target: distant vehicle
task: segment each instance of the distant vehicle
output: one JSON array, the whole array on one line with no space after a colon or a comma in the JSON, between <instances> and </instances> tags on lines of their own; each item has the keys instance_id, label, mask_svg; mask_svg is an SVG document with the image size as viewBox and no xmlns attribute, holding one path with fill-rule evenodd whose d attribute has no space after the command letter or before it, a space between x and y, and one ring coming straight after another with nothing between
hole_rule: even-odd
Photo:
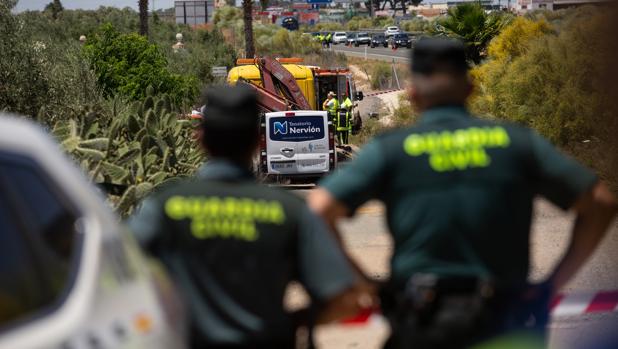
<instances>
[{"instance_id":1,"label":"distant vehicle","mask_svg":"<svg viewBox=\"0 0 618 349\"><path fill-rule=\"evenodd\" d=\"M360 32L356 34L355 43L354 41L355 46L364 45L370 45L371 41L371 39L367 32Z\"/></svg>"},{"instance_id":2,"label":"distant vehicle","mask_svg":"<svg viewBox=\"0 0 618 349\"><path fill-rule=\"evenodd\" d=\"M358 47L361 45L370 45L371 41L371 39L367 33L365 32L366 33L360 32L362 33L354 33L348 34L347 43L349 45L355 45L353 46Z\"/></svg>"},{"instance_id":3,"label":"distant vehicle","mask_svg":"<svg viewBox=\"0 0 618 349\"><path fill-rule=\"evenodd\" d=\"M347 33L346 44L347 45L353 45L355 41L356 35L356 33Z\"/></svg>"},{"instance_id":4,"label":"distant vehicle","mask_svg":"<svg viewBox=\"0 0 618 349\"><path fill-rule=\"evenodd\" d=\"M411 48L412 46L412 39L407 35L409 34L396 34L391 38L392 46L393 48L397 48L402 47Z\"/></svg>"},{"instance_id":5,"label":"distant vehicle","mask_svg":"<svg viewBox=\"0 0 618 349\"><path fill-rule=\"evenodd\" d=\"M375 35L372 37L370 46L373 48L380 46L382 46L385 48L389 47L388 46L388 42L385 36L380 34L379 35Z\"/></svg>"},{"instance_id":6,"label":"distant vehicle","mask_svg":"<svg viewBox=\"0 0 618 349\"><path fill-rule=\"evenodd\" d=\"M386 38L389 38L395 35L400 33L400 31L398 27L396 26L388 26L385 31L385 34Z\"/></svg>"},{"instance_id":7,"label":"distant vehicle","mask_svg":"<svg viewBox=\"0 0 618 349\"><path fill-rule=\"evenodd\" d=\"M293 17L286 17L282 19L282 23L281 25L282 27L291 31L294 31L299 29L299 24L297 19Z\"/></svg>"},{"instance_id":8,"label":"distant vehicle","mask_svg":"<svg viewBox=\"0 0 618 349\"><path fill-rule=\"evenodd\" d=\"M335 32L332 39L332 43L336 45L339 44L345 44L347 40L347 36L346 32Z\"/></svg>"},{"instance_id":9,"label":"distant vehicle","mask_svg":"<svg viewBox=\"0 0 618 349\"><path fill-rule=\"evenodd\" d=\"M326 111L308 111L289 111L265 113L265 135L266 143L265 148L267 168L265 175L272 176L282 175L304 177L319 177L328 174L336 165L336 156L330 156L336 152L333 140L335 130L332 122L328 120L328 115Z\"/></svg>"},{"instance_id":10,"label":"distant vehicle","mask_svg":"<svg viewBox=\"0 0 618 349\"><path fill-rule=\"evenodd\" d=\"M61 153L57 144L38 125L0 113L0 348L30 349L59 348L185 348L182 314L171 283L162 269L155 272L142 254L132 236L125 231L92 186L69 159Z\"/></svg>"}]
</instances>

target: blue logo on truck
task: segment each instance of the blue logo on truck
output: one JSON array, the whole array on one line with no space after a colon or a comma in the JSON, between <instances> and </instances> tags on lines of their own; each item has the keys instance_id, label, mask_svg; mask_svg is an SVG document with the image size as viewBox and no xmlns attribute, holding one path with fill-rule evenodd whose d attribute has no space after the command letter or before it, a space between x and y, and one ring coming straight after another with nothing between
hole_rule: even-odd
<instances>
[{"instance_id":1,"label":"blue logo on truck","mask_svg":"<svg viewBox=\"0 0 618 349\"><path fill-rule=\"evenodd\" d=\"M274 117L269 119L269 129L271 130L270 139L274 141L299 142L324 139L325 135L325 129L326 125L322 116L297 116L295 117Z\"/></svg>"}]
</instances>

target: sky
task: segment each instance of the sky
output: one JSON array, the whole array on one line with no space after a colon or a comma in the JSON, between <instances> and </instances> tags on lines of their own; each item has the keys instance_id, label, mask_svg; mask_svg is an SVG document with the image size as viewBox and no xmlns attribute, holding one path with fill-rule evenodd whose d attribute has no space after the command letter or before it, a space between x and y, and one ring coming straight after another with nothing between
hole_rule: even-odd
<instances>
[{"instance_id":1,"label":"sky","mask_svg":"<svg viewBox=\"0 0 618 349\"><path fill-rule=\"evenodd\" d=\"M128 6L137 9L138 0L61 0L64 7L68 9L75 9L79 8L84 9L96 9L101 6L111 6L123 8ZM14 11L35 10L42 10L52 0L19 0L17 5ZM174 0L154 0L156 9L165 8L172 8L174 5ZM153 0L149 0L150 9L152 8Z\"/></svg>"}]
</instances>

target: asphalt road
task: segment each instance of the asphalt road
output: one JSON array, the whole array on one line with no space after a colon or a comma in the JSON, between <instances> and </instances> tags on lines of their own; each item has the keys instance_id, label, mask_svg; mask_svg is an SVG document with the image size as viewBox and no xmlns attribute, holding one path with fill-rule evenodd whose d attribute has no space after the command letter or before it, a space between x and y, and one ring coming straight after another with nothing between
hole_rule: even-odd
<instances>
[{"instance_id":1,"label":"asphalt road","mask_svg":"<svg viewBox=\"0 0 618 349\"><path fill-rule=\"evenodd\" d=\"M410 61L411 50L406 48L400 48L396 50L392 50L390 47L388 48L379 47L373 48L367 46L353 47L355 46L347 47L349 46L339 45L332 45L332 50L336 52L341 52L348 56L364 58L365 56L365 52L367 53L366 57L369 59L374 59L387 61L391 62L393 59L397 62L405 63Z\"/></svg>"},{"instance_id":2,"label":"asphalt road","mask_svg":"<svg viewBox=\"0 0 618 349\"><path fill-rule=\"evenodd\" d=\"M371 277L383 279L388 277L389 259L392 252L392 242L385 223L384 208L378 203L372 202L360 208L358 214L352 219L347 220L340 225L344 243L350 254ZM530 280L542 280L547 277L568 246L573 215L561 211L544 200L536 200L531 238L531 257ZM618 320L618 308L611 312L607 312L564 317L554 317L549 327L550 341L550 348L563 349L597 348L590 344L607 335L617 336ZM563 292L588 294L603 290L618 290L618 221L617 219L599 248L588 262L565 288ZM379 348L388 334L388 327L383 321L363 326L354 327L326 326L317 331L317 340L322 348L343 348L368 349ZM304 195L308 192L301 189L300 194ZM598 348L608 349L614 347L610 346Z\"/></svg>"}]
</instances>

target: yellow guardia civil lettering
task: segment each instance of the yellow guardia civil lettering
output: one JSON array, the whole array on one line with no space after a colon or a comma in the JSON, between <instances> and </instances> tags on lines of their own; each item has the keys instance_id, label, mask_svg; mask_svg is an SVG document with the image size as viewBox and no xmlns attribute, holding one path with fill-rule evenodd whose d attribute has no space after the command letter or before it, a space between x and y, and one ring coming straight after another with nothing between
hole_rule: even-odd
<instances>
[{"instance_id":1,"label":"yellow guardia civil lettering","mask_svg":"<svg viewBox=\"0 0 618 349\"><path fill-rule=\"evenodd\" d=\"M180 196L173 196L166 201L164 207L166 215L173 220L182 220L187 219L191 221L190 227L192 235L197 239L218 238L234 238L249 241L257 240L259 233L256 224L260 223L280 225L285 223L286 217L284 209L280 202L276 201L256 200L249 198L221 197L210 197L194 196L190 197Z\"/></svg>"},{"instance_id":2,"label":"yellow guardia civil lettering","mask_svg":"<svg viewBox=\"0 0 618 349\"><path fill-rule=\"evenodd\" d=\"M421 134L411 134L404 141L403 147L406 154L415 157L428 154L430 167L437 172L441 172L486 167L490 165L491 159L485 150L489 148L507 148L510 144L510 138L504 127L496 126L494 127L472 127L450 131L432 132Z\"/></svg>"}]
</instances>

